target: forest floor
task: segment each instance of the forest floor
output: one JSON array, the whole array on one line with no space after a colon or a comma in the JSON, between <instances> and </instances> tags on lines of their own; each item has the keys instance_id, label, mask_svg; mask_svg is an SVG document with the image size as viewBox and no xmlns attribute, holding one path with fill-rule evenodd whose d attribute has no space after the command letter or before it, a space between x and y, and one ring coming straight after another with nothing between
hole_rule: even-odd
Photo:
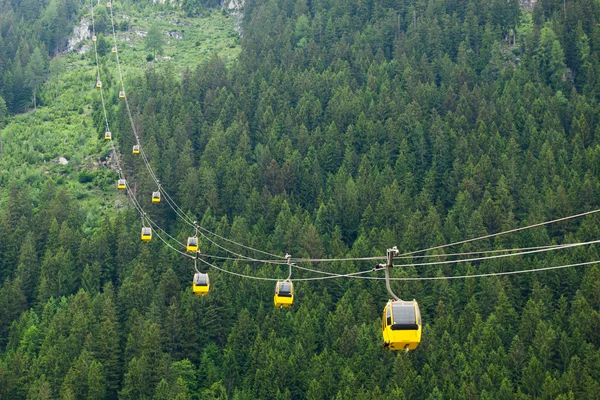
<instances>
[{"instance_id":1,"label":"forest floor","mask_svg":"<svg viewBox=\"0 0 600 400\"><path fill-rule=\"evenodd\" d=\"M76 198L87 204L90 211L118 206L125 200L124 195L107 189L115 184L116 173L105 167L111 146L101 138L101 133L95 131L93 120L94 105L99 103L99 92L95 88L96 66L90 39L74 47L74 51L57 56L51 61L49 78L39 92L38 109L14 116L2 130L3 153L0 157L0 187L11 181L23 179L29 184L40 189L46 179L52 179L61 185L67 185ZM202 18L188 18L181 11L131 10L122 10L114 8L115 22L128 21L129 30L117 32L119 55L126 87L133 76L138 76L149 69L168 69L177 76L187 68L192 68L216 53L226 63L233 62L239 53L239 37L235 29L236 17L219 11L206 12ZM109 122L111 113L115 112L118 106L119 77L115 56L111 53L112 37L107 35L108 52L100 60L104 94L108 106ZM164 35L163 55L157 57L157 63L147 61L148 52L145 48L144 37L150 25L157 25Z\"/></svg>"}]
</instances>

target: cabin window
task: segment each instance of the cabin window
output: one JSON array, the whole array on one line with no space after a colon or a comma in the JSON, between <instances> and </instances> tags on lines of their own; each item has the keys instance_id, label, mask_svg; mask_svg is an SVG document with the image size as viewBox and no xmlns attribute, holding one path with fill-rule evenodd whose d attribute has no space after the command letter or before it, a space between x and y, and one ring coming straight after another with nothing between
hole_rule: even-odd
<instances>
[{"instance_id":1,"label":"cabin window","mask_svg":"<svg viewBox=\"0 0 600 400\"><path fill-rule=\"evenodd\" d=\"M287 282L282 282L279 286L279 294L277 295L284 297L291 297L292 295L291 283Z\"/></svg>"},{"instance_id":2,"label":"cabin window","mask_svg":"<svg viewBox=\"0 0 600 400\"><path fill-rule=\"evenodd\" d=\"M392 327L393 330L417 330L418 328L415 310L415 307L413 303L406 304L396 304L392 305L393 321L394 323Z\"/></svg>"},{"instance_id":3,"label":"cabin window","mask_svg":"<svg viewBox=\"0 0 600 400\"><path fill-rule=\"evenodd\" d=\"M207 276L203 274L198 274L198 276L196 278L196 282L195 282L197 286L207 286Z\"/></svg>"}]
</instances>

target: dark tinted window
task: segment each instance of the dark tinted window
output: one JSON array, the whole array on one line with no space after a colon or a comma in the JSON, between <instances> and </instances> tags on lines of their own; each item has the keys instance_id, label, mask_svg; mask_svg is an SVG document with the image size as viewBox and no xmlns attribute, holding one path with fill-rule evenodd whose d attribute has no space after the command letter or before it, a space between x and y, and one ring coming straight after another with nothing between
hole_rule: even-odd
<instances>
[{"instance_id":1,"label":"dark tinted window","mask_svg":"<svg viewBox=\"0 0 600 400\"><path fill-rule=\"evenodd\" d=\"M413 303L403 305L397 304L392 305L393 314L393 318L394 324L405 325L415 324L416 322L415 309Z\"/></svg>"},{"instance_id":2,"label":"dark tinted window","mask_svg":"<svg viewBox=\"0 0 600 400\"><path fill-rule=\"evenodd\" d=\"M197 238L193 237L192 236L189 240L189 245L192 246L196 246L197 244Z\"/></svg>"},{"instance_id":3,"label":"dark tinted window","mask_svg":"<svg viewBox=\"0 0 600 400\"><path fill-rule=\"evenodd\" d=\"M207 286L207 275L203 274L199 274L196 276L195 283L198 286Z\"/></svg>"},{"instance_id":4,"label":"dark tinted window","mask_svg":"<svg viewBox=\"0 0 600 400\"><path fill-rule=\"evenodd\" d=\"M283 282L279 284L279 294L280 296L291 297L291 283L287 282Z\"/></svg>"}]
</instances>

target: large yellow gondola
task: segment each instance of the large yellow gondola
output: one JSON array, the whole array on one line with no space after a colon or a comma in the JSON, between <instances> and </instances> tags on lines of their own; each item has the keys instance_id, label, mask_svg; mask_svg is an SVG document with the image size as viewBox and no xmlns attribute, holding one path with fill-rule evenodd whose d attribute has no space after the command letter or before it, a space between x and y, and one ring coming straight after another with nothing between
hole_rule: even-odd
<instances>
[{"instance_id":1,"label":"large yellow gondola","mask_svg":"<svg viewBox=\"0 0 600 400\"><path fill-rule=\"evenodd\" d=\"M124 99L125 97L125 92L123 91L119 91L119 97L120 99Z\"/></svg>"},{"instance_id":2,"label":"large yellow gondola","mask_svg":"<svg viewBox=\"0 0 600 400\"><path fill-rule=\"evenodd\" d=\"M152 231L151 227L143 227L141 231L141 240L145 242L150 242L152 238Z\"/></svg>"},{"instance_id":3,"label":"large yellow gondola","mask_svg":"<svg viewBox=\"0 0 600 400\"><path fill-rule=\"evenodd\" d=\"M99 80L97 80L96 85L97 88L102 88L102 82Z\"/></svg>"},{"instance_id":4,"label":"large yellow gondola","mask_svg":"<svg viewBox=\"0 0 600 400\"><path fill-rule=\"evenodd\" d=\"M196 272L194 276L193 283L192 287L194 295L203 296L207 295L210 289L210 282L208 274L204 274L200 272Z\"/></svg>"},{"instance_id":5,"label":"large yellow gondola","mask_svg":"<svg viewBox=\"0 0 600 400\"><path fill-rule=\"evenodd\" d=\"M278 281L275 287L274 299L274 303L275 307L289 307L293 305L294 295L294 289L293 284L289 279L284 281Z\"/></svg>"},{"instance_id":6,"label":"large yellow gondola","mask_svg":"<svg viewBox=\"0 0 600 400\"><path fill-rule=\"evenodd\" d=\"M161 199L161 195L160 191L154 191L156 192L152 192L152 203L160 203Z\"/></svg>"},{"instance_id":7,"label":"large yellow gondola","mask_svg":"<svg viewBox=\"0 0 600 400\"><path fill-rule=\"evenodd\" d=\"M411 301L394 300L390 300L384 308L382 320L382 329L384 346L392 350L415 350L421 341L422 329L422 325L421 316L418 304L415 300Z\"/></svg>"},{"instance_id":8,"label":"large yellow gondola","mask_svg":"<svg viewBox=\"0 0 600 400\"><path fill-rule=\"evenodd\" d=\"M138 144L134 144L132 150L132 154L139 154L140 152L140 146Z\"/></svg>"},{"instance_id":9,"label":"large yellow gondola","mask_svg":"<svg viewBox=\"0 0 600 400\"><path fill-rule=\"evenodd\" d=\"M97 36L96 35L92 35L92 42L96 42L97 40Z\"/></svg>"},{"instance_id":10,"label":"large yellow gondola","mask_svg":"<svg viewBox=\"0 0 600 400\"><path fill-rule=\"evenodd\" d=\"M117 182L117 188L121 190L127 189L126 188L126 180L124 179L119 179Z\"/></svg>"},{"instance_id":11,"label":"large yellow gondola","mask_svg":"<svg viewBox=\"0 0 600 400\"><path fill-rule=\"evenodd\" d=\"M117 48L116 47L112 47L112 51L111 49L112 54L116 54L117 52Z\"/></svg>"},{"instance_id":12,"label":"large yellow gondola","mask_svg":"<svg viewBox=\"0 0 600 400\"><path fill-rule=\"evenodd\" d=\"M199 247L198 242L198 238L194 236L195 237L188 237L187 242L186 251L192 253L193 253L197 252Z\"/></svg>"},{"instance_id":13,"label":"large yellow gondola","mask_svg":"<svg viewBox=\"0 0 600 400\"><path fill-rule=\"evenodd\" d=\"M112 139L112 135L110 131L106 131L105 133L105 137L104 135L105 140L110 140Z\"/></svg>"}]
</instances>

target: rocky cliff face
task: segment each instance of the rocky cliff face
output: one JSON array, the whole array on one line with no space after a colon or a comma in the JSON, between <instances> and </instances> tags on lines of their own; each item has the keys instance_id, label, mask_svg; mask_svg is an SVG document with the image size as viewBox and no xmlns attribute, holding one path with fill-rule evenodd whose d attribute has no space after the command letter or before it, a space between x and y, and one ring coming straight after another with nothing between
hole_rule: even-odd
<instances>
[{"instance_id":1,"label":"rocky cliff face","mask_svg":"<svg viewBox=\"0 0 600 400\"><path fill-rule=\"evenodd\" d=\"M244 5L244 0L223 0L221 5L231 11L241 11Z\"/></svg>"},{"instance_id":2,"label":"rocky cliff face","mask_svg":"<svg viewBox=\"0 0 600 400\"><path fill-rule=\"evenodd\" d=\"M90 33L89 29L90 21L85 18L81 20L80 24L74 27L73 33L72 37L68 41L68 52L72 52L79 49L79 53L82 54L86 52L89 47L90 46L84 45L80 47L78 46L90 37Z\"/></svg>"},{"instance_id":3,"label":"rocky cliff face","mask_svg":"<svg viewBox=\"0 0 600 400\"><path fill-rule=\"evenodd\" d=\"M236 32L241 36L243 35L241 28L241 23L243 16L243 12L242 12L244 5L244 0L222 0L221 6L228 10L230 14L236 17L236 21L235 28Z\"/></svg>"}]
</instances>

